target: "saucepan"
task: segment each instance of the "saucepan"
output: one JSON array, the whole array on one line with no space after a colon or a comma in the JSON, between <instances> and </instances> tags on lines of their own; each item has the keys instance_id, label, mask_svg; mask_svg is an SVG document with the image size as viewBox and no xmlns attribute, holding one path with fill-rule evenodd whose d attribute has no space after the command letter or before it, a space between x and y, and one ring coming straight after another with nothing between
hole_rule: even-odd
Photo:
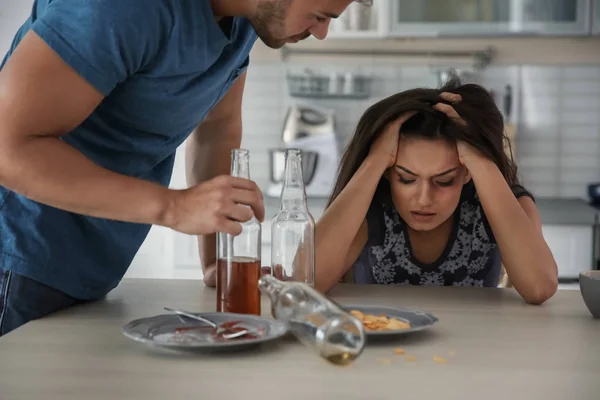
<instances>
[{"instance_id":1,"label":"saucepan","mask_svg":"<svg viewBox=\"0 0 600 400\"><path fill-rule=\"evenodd\" d=\"M269 150L269 154L270 178L272 183L278 183L283 182L285 171L285 158L286 148L273 148ZM306 185L310 184L316 172L319 156L318 152L301 150L303 179L305 184Z\"/></svg>"},{"instance_id":2,"label":"saucepan","mask_svg":"<svg viewBox=\"0 0 600 400\"><path fill-rule=\"evenodd\" d=\"M595 205L596 205L600 204L600 183L592 183L588 185L588 194L590 198L591 203Z\"/></svg>"}]
</instances>

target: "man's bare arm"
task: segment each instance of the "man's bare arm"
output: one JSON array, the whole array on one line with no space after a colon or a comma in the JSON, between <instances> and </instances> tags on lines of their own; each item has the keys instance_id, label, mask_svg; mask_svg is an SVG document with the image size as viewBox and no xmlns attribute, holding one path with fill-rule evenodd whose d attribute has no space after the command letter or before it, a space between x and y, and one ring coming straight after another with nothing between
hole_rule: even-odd
<instances>
[{"instance_id":1,"label":"man's bare arm","mask_svg":"<svg viewBox=\"0 0 600 400\"><path fill-rule=\"evenodd\" d=\"M85 80L67 64L32 30L23 39L0 72L0 184L35 201L71 212L102 218L131 222L163 225L188 234L203 234L224 231L234 234L241 232L241 223L252 217L253 212L242 205L249 205L261 219L264 208L259 188L251 181L226 176L185 190L172 190L151 182L119 174L98 166L60 138L83 122L103 100L103 95Z\"/></svg>"},{"instance_id":2,"label":"man's bare arm","mask_svg":"<svg viewBox=\"0 0 600 400\"><path fill-rule=\"evenodd\" d=\"M28 32L0 73L0 184L16 192L41 203L74 212L104 218L152 224L166 224L169 201L168 189L156 184L118 174L97 166L78 151L58 138L77 126L90 115L103 99L103 95L74 71L33 32Z\"/></svg>"},{"instance_id":3,"label":"man's bare arm","mask_svg":"<svg viewBox=\"0 0 600 400\"><path fill-rule=\"evenodd\" d=\"M196 128L186 144L186 175L188 186L195 185L220 175L230 175L231 150L241 146L242 124L242 99L246 75L245 71L232 86L227 93L211 111L205 120ZM205 283L210 286L215 286L214 266L216 259L216 234L198 236L199 252L203 270Z\"/></svg>"}]
</instances>

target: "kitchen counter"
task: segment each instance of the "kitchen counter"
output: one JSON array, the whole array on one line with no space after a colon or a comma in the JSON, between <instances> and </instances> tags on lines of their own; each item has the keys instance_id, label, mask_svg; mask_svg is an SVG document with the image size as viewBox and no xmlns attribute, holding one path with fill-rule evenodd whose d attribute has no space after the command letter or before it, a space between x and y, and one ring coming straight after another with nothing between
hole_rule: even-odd
<instances>
[{"instance_id":1,"label":"kitchen counter","mask_svg":"<svg viewBox=\"0 0 600 400\"><path fill-rule=\"evenodd\" d=\"M570 199L546 198L536 198L536 202L542 223L546 225L594 225L598 223L600 214L600 210L591 206L585 200L576 198Z\"/></svg>"},{"instance_id":2,"label":"kitchen counter","mask_svg":"<svg viewBox=\"0 0 600 400\"><path fill-rule=\"evenodd\" d=\"M33 399L55 400L156 399L225 399L246 398L304 400L309 398L334 400L367 399L504 399L586 400L597 399L600 392L600 320L594 320L586 308L578 291L560 291L541 307L526 305L514 290L441 287L419 287L338 285L330 295L341 304L359 303L418 308L434 313L441 320L433 329L387 342L374 342L368 345L359 359L349 367L338 367L327 363L291 337L248 352L210 355L172 353L149 349L124 337L120 327L130 320L162 313L163 305L195 311L214 311L215 291L197 281L126 280L103 301L76 307L28 324L0 338L0 396L2 400ZM412 362L393 352L399 347L417 358ZM446 364L433 362L434 355L448 359ZM268 299L263 298L263 314L269 309Z\"/></svg>"}]
</instances>

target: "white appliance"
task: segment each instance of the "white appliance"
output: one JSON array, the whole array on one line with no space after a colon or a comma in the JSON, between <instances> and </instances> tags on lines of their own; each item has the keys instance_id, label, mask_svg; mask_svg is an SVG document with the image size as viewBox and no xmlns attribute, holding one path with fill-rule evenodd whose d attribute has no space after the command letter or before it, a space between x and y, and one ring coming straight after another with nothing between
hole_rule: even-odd
<instances>
[{"instance_id":1,"label":"white appliance","mask_svg":"<svg viewBox=\"0 0 600 400\"><path fill-rule=\"evenodd\" d=\"M307 197L326 198L330 195L336 180L340 157L335 129L335 118L334 111L302 105L294 105L289 108L283 124L282 137L282 148L270 149L270 166L271 184L267 190L267 196L280 198L282 188L285 168L285 150L291 148L301 149L302 153L303 175Z\"/></svg>"},{"instance_id":2,"label":"white appliance","mask_svg":"<svg viewBox=\"0 0 600 400\"><path fill-rule=\"evenodd\" d=\"M594 234L595 226L591 225L551 225L543 224L542 229L544 238L553 255L558 267L558 280L562 283L578 282L579 272L588 271L596 268L595 253L594 249L595 245L595 236Z\"/></svg>"}]
</instances>

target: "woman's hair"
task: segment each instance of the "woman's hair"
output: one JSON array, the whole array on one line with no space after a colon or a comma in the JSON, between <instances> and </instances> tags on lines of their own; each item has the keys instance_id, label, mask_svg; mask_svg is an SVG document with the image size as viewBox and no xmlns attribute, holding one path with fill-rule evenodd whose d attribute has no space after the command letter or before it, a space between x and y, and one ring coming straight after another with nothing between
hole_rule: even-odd
<instances>
[{"instance_id":1,"label":"woman's hair","mask_svg":"<svg viewBox=\"0 0 600 400\"><path fill-rule=\"evenodd\" d=\"M341 159L337 180L327 206L334 201L351 179L367 156L373 143L384 131L388 124L392 122L408 111L418 111L415 115L405 122L400 129L402 136L414 136L426 139L444 139L454 143L460 140L469 144L495 163L510 186L517 185L517 169L512 157L505 154L505 145L510 145L509 140L504 133L503 117L489 92L481 86L474 84L461 84L460 79L454 76L439 89L418 88L401 92L380 101L367 109L358 123L356 130ZM383 176L378 185L373 201L389 204L390 198L389 182ZM432 107L438 103L451 104L466 124L455 121ZM462 97L462 101L452 104L439 97L442 92L448 92L458 94Z\"/></svg>"}]
</instances>

